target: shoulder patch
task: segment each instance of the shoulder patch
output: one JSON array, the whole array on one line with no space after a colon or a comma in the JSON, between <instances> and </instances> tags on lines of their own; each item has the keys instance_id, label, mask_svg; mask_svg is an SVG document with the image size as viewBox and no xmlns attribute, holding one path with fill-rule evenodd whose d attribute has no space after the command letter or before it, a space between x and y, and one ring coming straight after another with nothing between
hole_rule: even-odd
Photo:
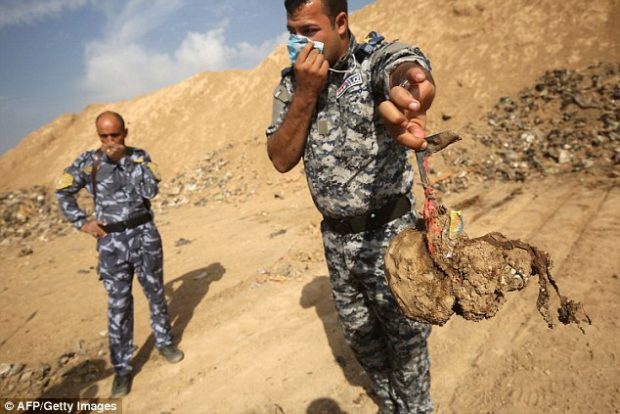
<instances>
[{"instance_id":1,"label":"shoulder patch","mask_svg":"<svg viewBox=\"0 0 620 414\"><path fill-rule=\"evenodd\" d=\"M61 190L72 186L74 182L74 177L70 174L68 172L64 172L61 176L57 181L56 184L56 188L57 190Z\"/></svg>"},{"instance_id":2,"label":"shoulder patch","mask_svg":"<svg viewBox=\"0 0 620 414\"><path fill-rule=\"evenodd\" d=\"M94 168L90 165L88 166L87 166L82 170L85 174L90 175L92 172L92 168Z\"/></svg>"},{"instance_id":3,"label":"shoulder patch","mask_svg":"<svg viewBox=\"0 0 620 414\"><path fill-rule=\"evenodd\" d=\"M136 163L144 163L144 157L140 157L132 159L133 162Z\"/></svg>"},{"instance_id":4,"label":"shoulder patch","mask_svg":"<svg viewBox=\"0 0 620 414\"><path fill-rule=\"evenodd\" d=\"M354 53L359 62L363 61L367 57L384 41L384 37L376 32L372 31L364 39L362 43L358 44L356 49Z\"/></svg>"}]
</instances>

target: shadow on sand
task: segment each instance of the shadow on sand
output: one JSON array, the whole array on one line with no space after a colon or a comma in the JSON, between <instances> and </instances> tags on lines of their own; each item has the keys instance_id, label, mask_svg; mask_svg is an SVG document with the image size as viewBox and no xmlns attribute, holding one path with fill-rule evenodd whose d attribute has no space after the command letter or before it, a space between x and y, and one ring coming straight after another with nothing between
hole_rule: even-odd
<instances>
[{"instance_id":1,"label":"shadow on sand","mask_svg":"<svg viewBox=\"0 0 620 414\"><path fill-rule=\"evenodd\" d=\"M218 281L222 278L226 270L218 261L206 267L189 272L165 285L165 289L166 295L169 299L168 307L172 330L174 343L178 345L182 340L183 335L189 323L193 316L195 309L207 294L211 283ZM132 364L134 368L134 376L138 374L144 365L148 360L154 348L155 342L154 335L151 333L145 342L139 349L138 353L134 356Z\"/></svg>"},{"instance_id":2,"label":"shadow on sand","mask_svg":"<svg viewBox=\"0 0 620 414\"><path fill-rule=\"evenodd\" d=\"M368 390L371 384L363 369L359 364L350 348L344 338L336 310L334 305L329 278L325 276L321 276L315 278L303 287L300 304L303 308L309 308L314 307L321 321L322 321L328 342L335 360L342 369L344 376L351 385L356 386L360 386Z\"/></svg>"},{"instance_id":3,"label":"shadow on sand","mask_svg":"<svg viewBox=\"0 0 620 414\"><path fill-rule=\"evenodd\" d=\"M168 306L175 344L179 344L196 308L205 297L212 283L221 279L225 272L225 268L219 263L213 263L208 266L189 272L178 278L169 282L165 286L166 295L169 299ZM37 399L56 398L82 398L86 399L98 397L107 398L109 390L100 390L100 382L105 379L114 375L112 367L103 358L87 359L62 374L61 380L44 391ZM154 347L155 341L152 332L132 360L134 378L148 360Z\"/></svg>"},{"instance_id":4,"label":"shadow on sand","mask_svg":"<svg viewBox=\"0 0 620 414\"><path fill-rule=\"evenodd\" d=\"M319 398L312 401L306 410L306 414L348 414L347 412L342 410L337 402L332 399L328 398Z\"/></svg>"}]
</instances>

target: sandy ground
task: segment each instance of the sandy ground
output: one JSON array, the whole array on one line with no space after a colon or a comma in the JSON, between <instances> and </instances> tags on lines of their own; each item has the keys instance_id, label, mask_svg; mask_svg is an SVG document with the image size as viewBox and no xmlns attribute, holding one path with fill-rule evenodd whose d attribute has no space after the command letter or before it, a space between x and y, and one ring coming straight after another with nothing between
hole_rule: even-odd
<instances>
[{"instance_id":1,"label":"sandy ground","mask_svg":"<svg viewBox=\"0 0 620 414\"><path fill-rule=\"evenodd\" d=\"M41 184L50 187L62 169L82 151L97 144L92 120L103 108L117 110L129 119L130 144L146 148L162 167L165 184L182 171L193 171L205 155L217 150L228 163L221 169L211 161L207 177L219 180L229 172L235 176L221 188L214 184L208 191L238 191L237 203L216 200L214 192L205 207L185 206L169 209L155 218L164 239L166 288L176 337L187 358L171 366L154 353L145 298L135 283L135 377L131 394L123 399L123 414L232 413L375 413L377 408L365 391L368 381L345 344L334 310L318 227L320 221L298 169L284 177L275 173L265 154L263 136L271 114L271 94L287 57L282 47L253 70L199 74L179 84L127 101L107 105L93 104L79 114L67 114L34 132L0 159L0 190L5 191ZM512 294L494 319L476 323L453 317L444 327L434 329L429 341L432 360L432 395L437 413L477 414L582 413L620 413L619 343L620 253L620 176L617 165L615 175L599 170L532 179L523 184L487 181L446 197L447 205L465 202L466 232L473 237L495 230L548 251L555 264L552 271L564 294L583 303L593 322L583 333L573 325L549 330L536 310L537 280L522 292ZM429 118L429 130L456 129L481 120L500 96L513 95L545 72L558 68L582 68L599 61L619 62L619 0L507 1L447 0L417 2L413 8L407 0L378 0L351 20L358 38L371 30L421 46L430 55L440 90ZM42 394L31 387L21 391L0 380L0 397L108 397L113 375L108 359L106 331L106 294L95 272L95 240L73 230L68 236L30 242L33 254L19 257L22 246L0 243L0 364L25 363L28 369L50 364L52 378Z\"/></svg>"},{"instance_id":2,"label":"sandy ground","mask_svg":"<svg viewBox=\"0 0 620 414\"><path fill-rule=\"evenodd\" d=\"M139 287L135 286L135 314L136 373L131 394L123 400L124 413L311 413L324 412L375 413L376 407L364 391L369 382L345 345L335 314L317 226L320 220L302 183L277 198L261 197L269 201L178 208L156 218L164 240L166 285L175 335L187 356L179 365L169 365L156 354L148 325L147 306ZM447 198L447 204L476 199L465 212L470 235L496 230L546 249L554 260L553 272L564 294L582 302L594 322L583 335L574 325L549 330L534 306L538 289L535 279L523 293L513 293L495 318L475 324L454 316L444 327L434 329L430 341L432 364L432 393L437 413L616 413L620 409L618 324L620 285L620 260L618 253L620 235L618 179L610 179L601 174L556 176L524 185L490 183ZM108 396L112 379L106 344L105 292L92 269L96 260L94 241L77 231L66 237L33 244L34 254L18 259L15 247L3 247L0 292L2 306L0 349L2 362L55 363L62 354L80 349L75 365L87 361L98 370L90 382L71 374L55 379L43 396ZM180 238L192 242L181 246Z\"/></svg>"}]
</instances>

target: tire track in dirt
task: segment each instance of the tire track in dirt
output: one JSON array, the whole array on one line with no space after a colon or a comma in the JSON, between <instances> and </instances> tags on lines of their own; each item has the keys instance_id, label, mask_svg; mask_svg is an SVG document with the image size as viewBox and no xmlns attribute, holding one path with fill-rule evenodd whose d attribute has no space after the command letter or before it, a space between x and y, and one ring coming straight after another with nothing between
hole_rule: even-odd
<instances>
[{"instance_id":1,"label":"tire track in dirt","mask_svg":"<svg viewBox=\"0 0 620 414\"><path fill-rule=\"evenodd\" d=\"M616 315L620 314L620 306L617 300L620 295L620 283L618 279L620 272L620 259L617 254L617 247L620 243L620 222L617 215L620 210L620 192L616 185L606 186L607 194L590 223L561 266L562 274L566 275L566 285L583 296L584 305L593 320L593 326L587 329L588 346L566 347L561 357L566 360L566 365L560 378L569 378L571 372L578 372L585 376L565 385L589 394L594 400L604 403L598 408L598 412L615 412L619 407L617 363L620 346L612 339L618 337L619 325ZM591 378L599 384L596 388L584 387L583 383ZM580 401L574 401L573 405L579 406ZM608 339L611 335L612 341Z\"/></svg>"},{"instance_id":2,"label":"tire track in dirt","mask_svg":"<svg viewBox=\"0 0 620 414\"><path fill-rule=\"evenodd\" d=\"M582 235L598 213L598 210L607 197L608 192L600 189L582 191L578 199L573 195L567 200L556 202L553 211L539 228L532 230L525 239L550 253L553 261L556 265L564 262L574 245L578 242Z\"/></svg>"},{"instance_id":3,"label":"tire track in dirt","mask_svg":"<svg viewBox=\"0 0 620 414\"><path fill-rule=\"evenodd\" d=\"M605 194L597 205L593 207L594 211L585 226L583 226L582 231L577 240L573 244L567 255L567 259L557 271L563 272L565 267L572 265L572 253L586 247L590 249L591 253L596 253L601 251L599 242L604 241L603 246L604 250L608 250L608 254L614 254L613 248L617 248L618 244L611 243L608 239L610 237L617 242L620 242L620 223L616 216L620 207L620 192L616 185L610 185L605 190ZM616 262L620 267L620 258L616 256ZM587 240L588 237L593 240Z\"/></svg>"},{"instance_id":4,"label":"tire track in dirt","mask_svg":"<svg viewBox=\"0 0 620 414\"><path fill-rule=\"evenodd\" d=\"M494 349L494 355L507 357L505 350L523 328L524 316L530 313L536 322L544 325L534 307L537 290L535 286L530 286L518 295L508 295L506 302L496 317L474 324L459 318L453 318L446 326L447 332L438 327L435 332L450 337L454 330L460 331L454 345L465 351L459 355L469 355L469 358L447 364L455 391L461 387L460 381L455 383L455 379L463 378L472 367L476 370L484 364L484 359L488 357L488 344L496 339L495 332L503 332L503 345ZM532 201L540 197L537 183L529 183L522 187L515 187L511 185L496 185L489 193L494 194L494 198L483 198L478 217L484 217L466 228L469 233L479 235L492 231L500 231L512 237L532 233L552 217L557 208L548 213L536 208ZM572 196L570 189L551 185L551 192L541 191L554 200L560 200L560 204ZM454 392L447 407L454 407L459 392ZM483 331L485 335L468 335L470 328ZM516 331L506 334L505 326L516 327ZM460 359L449 353L449 360ZM524 221L519 218L526 215L531 219ZM455 324L459 327L449 327ZM469 213L465 211L466 218ZM535 280L532 284L537 285Z\"/></svg>"},{"instance_id":5,"label":"tire track in dirt","mask_svg":"<svg viewBox=\"0 0 620 414\"><path fill-rule=\"evenodd\" d=\"M487 342L479 349L473 363L474 372L464 375L449 404L451 412L474 412L480 405L481 398L488 402L487 412L517 413L528 412L604 412L603 407L612 408L614 391L612 384L608 391L600 393L599 404L592 408L592 402L586 402L592 393L581 379L584 373L597 376L608 375L611 385L615 374L605 368L615 361L615 353L603 350L597 360L593 344L603 340L604 332L600 335L591 328L586 328L588 335L582 335L570 327L560 327L549 333L537 314L524 320L525 303L532 303L521 295L518 300L509 301L494 320L496 329L507 326L520 326L513 335L492 335L493 341ZM570 226L572 231L558 231L566 228L565 223L567 219L581 203L576 199L560 216L555 216L541 227L549 229L546 240L558 242L571 241L560 248L554 247L555 252L564 251L559 268L562 272L575 264L583 270L583 265L587 263L586 269L595 269L600 259L593 257L589 251L581 246L590 246L600 229L588 223L601 223L599 227L609 228L609 222L615 222L613 212L618 210L620 201L610 188L593 190L589 194L587 208L579 210L581 214L574 218L575 226ZM609 243L617 245L620 232L616 227L615 237ZM584 301L584 292L580 291L575 299ZM476 392L471 392L471 383L476 383ZM575 390L569 396L563 392L567 389ZM535 292L528 288L529 295L534 299ZM578 361L573 363L575 353L579 356ZM507 307L519 312L506 312ZM500 350L512 349L506 354ZM549 349L555 350L550 355ZM490 400L487 395L494 395ZM607 217L606 221L599 218Z\"/></svg>"},{"instance_id":6,"label":"tire track in dirt","mask_svg":"<svg viewBox=\"0 0 620 414\"><path fill-rule=\"evenodd\" d=\"M512 191L502 199L493 203L479 221L474 222L476 227L482 227L479 233L494 231L500 231L510 238L521 238L525 241L542 226L558 213L557 212L574 194L570 188L542 183L543 189L538 189L539 183L528 183ZM541 199L555 200L551 206L546 205L544 209L540 208ZM510 200L506 203L502 200Z\"/></svg>"},{"instance_id":7,"label":"tire track in dirt","mask_svg":"<svg viewBox=\"0 0 620 414\"><path fill-rule=\"evenodd\" d=\"M488 354L488 344L495 340L496 333L500 332L508 345L511 341L511 335L506 335L505 326L520 327L528 310L523 306L517 311L513 304L513 295L509 295L506 303L495 318L474 323L454 316L444 327L435 327L431 339L431 355L433 359L433 377L435 381L432 385L438 412L464 412L454 409L462 382L462 378L467 377L470 370L478 371ZM472 212L465 209L466 231L471 235L479 236L491 231L500 231L513 237L524 230L527 234L546 220L547 216L540 211L531 208L531 201L537 196L525 186L521 187L510 184L500 184L480 190L473 197L480 195L480 202ZM532 214L538 216L536 220L520 221L512 232L506 232L506 228L528 209L532 210ZM528 311L538 318L535 308L535 288L530 287L519 295L521 301L524 295L528 295L531 306ZM566 199L570 196L569 189L553 187L553 198ZM505 352L506 346L494 349L495 354L501 357ZM478 217L472 221L467 220L468 216ZM443 395L451 396L447 400ZM473 335L471 330L477 330Z\"/></svg>"}]
</instances>

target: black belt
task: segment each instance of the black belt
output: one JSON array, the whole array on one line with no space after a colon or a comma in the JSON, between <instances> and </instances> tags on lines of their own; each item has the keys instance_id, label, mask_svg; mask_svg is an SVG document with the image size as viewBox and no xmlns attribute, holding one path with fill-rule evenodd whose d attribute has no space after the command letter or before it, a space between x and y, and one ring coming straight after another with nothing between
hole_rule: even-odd
<instances>
[{"instance_id":1,"label":"black belt","mask_svg":"<svg viewBox=\"0 0 620 414\"><path fill-rule=\"evenodd\" d=\"M146 223L152 221L152 215L149 211L129 218L120 222L110 223L101 227L108 233L121 232L127 229L132 229Z\"/></svg>"},{"instance_id":2,"label":"black belt","mask_svg":"<svg viewBox=\"0 0 620 414\"><path fill-rule=\"evenodd\" d=\"M362 215L347 218L339 219L324 217L323 221L329 230L341 234L351 234L358 233L379 228L388 223L396 219L401 217L411 211L411 202L407 196L402 195L379 209L368 212Z\"/></svg>"}]
</instances>

